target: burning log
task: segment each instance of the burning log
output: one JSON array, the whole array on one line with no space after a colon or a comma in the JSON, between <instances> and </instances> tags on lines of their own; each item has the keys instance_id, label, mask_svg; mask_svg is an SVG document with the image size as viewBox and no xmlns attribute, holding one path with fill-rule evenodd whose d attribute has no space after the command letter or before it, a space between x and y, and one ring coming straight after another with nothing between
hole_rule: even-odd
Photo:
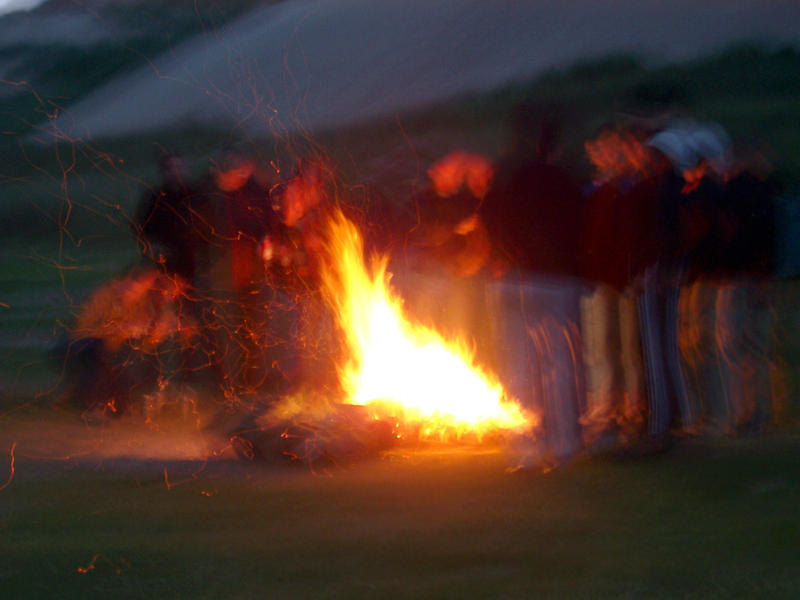
<instances>
[{"instance_id":1,"label":"burning log","mask_svg":"<svg viewBox=\"0 0 800 600\"><path fill-rule=\"evenodd\" d=\"M282 409L270 411L237 428L230 437L230 443L237 456L248 462L284 463L307 465L316 470L329 468L375 457L394 446L395 438L391 422L372 418L364 407L344 404L330 404L323 412L306 409L301 413L285 414Z\"/></svg>"}]
</instances>

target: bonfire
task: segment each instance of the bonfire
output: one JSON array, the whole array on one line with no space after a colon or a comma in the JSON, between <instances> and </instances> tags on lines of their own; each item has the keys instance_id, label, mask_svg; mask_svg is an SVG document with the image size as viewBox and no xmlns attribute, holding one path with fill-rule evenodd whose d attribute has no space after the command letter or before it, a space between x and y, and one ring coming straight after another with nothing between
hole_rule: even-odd
<instances>
[{"instance_id":1,"label":"bonfire","mask_svg":"<svg viewBox=\"0 0 800 600\"><path fill-rule=\"evenodd\" d=\"M404 310L403 300L392 288L386 255L375 255L367 259L359 229L336 208L327 223L321 272L322 292L339 328L342 351L337 367L340 389L336 392L304 389L283 399L261 418L247 436L237 435L233 442L240 454L252 458L264 453L264 445L273 447L278 436L284 441L278 445L289 457L314 459L324 455L348 456L385 449L390 444L430 441L485 443L509 435L521 435L531 432L538 421L512 398L508 397L497 377L476 362L474 350L463 338L447 340L433 328L418 322Z\"/></svg>"}]
</instances>

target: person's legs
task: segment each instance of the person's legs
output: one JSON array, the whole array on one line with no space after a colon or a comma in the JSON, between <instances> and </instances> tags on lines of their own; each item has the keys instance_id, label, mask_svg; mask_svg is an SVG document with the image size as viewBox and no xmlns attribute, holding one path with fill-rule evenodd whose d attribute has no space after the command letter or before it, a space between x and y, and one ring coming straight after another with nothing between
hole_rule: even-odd
<instances>
[{"instance_id":1,"label":"person's legs","mask_svg":"<svg viewBox=\"0 0 800 600\"><path fill-rule=\"evenodd\" d=\"M643 291L638 300L639 315L645 371L647 379L648 413L647 433L652 436L662 436L670 429L672 413L665 360L665 340L663 324L665 317L661 301L660 286L657 267L653 266L645 271L642 281Z\"/></svg>"},{"instance_id":2,"label":"person's legs","mask_svg":"<svg viewBox=\"0 0 800 600\"><path fill-rule=\"evenodd\" d=\"M521 285L511 282L493 282L486 287L487 304L494 352L494 367L508 394L520 402L523 407L534 412L540 412L538 388L538 364L535 359L533 346L529 341L525 307L525 294Z\"/></svg>"},{"instance_id":3,"label":"person's legs","mask_svg":"<svg viewBox=\"0 0 800 600\"><path fill-rule=\"evenodd\" d=\"M642 433L647 414L646 378L642 354L642 344L641 331L639 325L637 297L631 290L619 296L619 327L622 369L623 373L623 392L622 403L618 410L617 421L623 435L629 439L634 439Z\"/></svg>"},{"instance_id":4,"label":"person's legs","mask_svg":"<svg viewBox=\"0 0 800 600\"><path fill-rule=\"evenodd\" d=\"M525 285L525 310L528 336L534 350L533 355L539 366L540 390L548 452L557 460L565 460L579 451L580 442L578 418L585 393L581 332L579 327L580 315L580 289L576 281L565 278L537 278Z\"/></svg>"},{"instance_id":5,"label":"person's legs","mask_svg":"<svg viewBox=\"0 0 800 600\"><path fill-rule=\"evenodd\" d=\"M724 375L723 379L730 419L728 425L729 431L757 431L765 424L769 410L770 398L769 360L771 328L771 316L764 294L757 283L741 280L722 287L718 297L717 336Z\"/></svg>"},{"instance_id":6,"label":"person's legs","mask_svg":"<svg viewBox=\"0 0 800 600\"><path fill-rule=\"evenodd\" d=\"M520 283L494 283L488 286L487 296L497 362L501 366L499 375L508 392L524 406L541 416L541 424L539 451L558 461L566 460L578 452L580 445L578 418L580 408L583 404L584 387L582 361L582 345L579 324L579 284L573 280L549 278L532 278Z\"/></svg>"},{"instance_id":7,"label":"person's legs","mask_svg":"<svg viewBox=\"0 0 800 600\"><path fill-rule=\"evenodd\" d=\"M686 381L685 371L681 362L678 342L679 314L679 306L681 287L682 269L671 268L663 271L662 276L663 312L664 316L662 322L665 366L667 379L667 383L673 406L677 411L678 423L683 430L691 430L696 419L689 398Z\"/></svg>"},{"instance_id":8,"label":"person's legs","mask_svg":"<svg viewBox=\"0 0 800 600\"><path fill-rule=\"evenodd\" d=\"M679 317L678 338L681 358L687 383L687 402L689 406L687 413L691 415L691 421L681 423L684 430L691 432L699 432L709 426L720 414L719 405L722 393L719 383L714 331L716 286L709 281L699 280L682 289L678 306Z\"/></svg>"},{"instance_id":9,"label":"person's legs","mask_svg":"<svg viewBox=\"0 0 800 600\"><path fill-rule=\"evenodd\" d=\"M619 294L608 286L599 286L590 294L584 295L580 301L580 321L583 334L583 361L585 368L586 390L584 408L581 414L581 420L585 442L591 446L599 440L612 434L612 427L614 416L617 410L617 391L620 366L617 358L620 353L619 311L620 307Z\"/></svg>"}]
</instances>

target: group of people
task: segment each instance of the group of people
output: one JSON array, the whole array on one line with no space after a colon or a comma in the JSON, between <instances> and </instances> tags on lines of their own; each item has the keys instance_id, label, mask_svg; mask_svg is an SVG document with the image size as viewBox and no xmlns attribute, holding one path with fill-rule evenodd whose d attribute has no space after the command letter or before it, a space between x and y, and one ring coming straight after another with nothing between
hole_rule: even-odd
<instances>
[{"instance_id":1,"label":"group of people","mask_svg":"<svg viewBox=\"0 0 800 600\"><path fill-rule=\"evenodd\" d=\"M182 156L166 152L159 159L161 182L144 194L130 222L142 260L124 275L102 286L83 304L70 331L69 360L77 376L72 396L82 406L119 415L156 397L163 406L167 389L183 398L207 391L217 400L241 411L266 397L285 390L289 382L306 376L319 344L319 331L312 332L321 301L316 281L319 256L322 215L326 212L333 180L324 160L300 160L290 177L282 179L274 169L264 170L254 157L239 151L227 151L205 175L193 179Z\"/></svg>"},{"instance_id":2,"label":"group of people","mask_svg":"<svg viewBox=\"0 0 800 600\"><path fill-rule=\"evenodd\" d=\"M460 322L487 343L492 361L509 393L542 417L533 454L560 462L582 451L651 451L665 447L675 432L735 433L761 430L774 416L771 382L773 331L768 282L775 270L775 186L757 162L736 156L729 136L718 124L681 120L657 125L642 123L607 126L584 145L595 174L585 186L557 161L554 129L541 125L535 133L523 127L510 152L493 166L486 158L461 152L450 155L429 169L433 229L424 238L457 277L479 277L483 307ZM461 313L461 301L440 304L440 312ZM452 213L448 223L442 204Z\"/></svg>"},{"instance_id":3,"label":"group of people","mask_svg":"<svg viewBox=\"0 0 800 600\"><path fill-rule=\"evenodd\" d=\"M767 283L774 269L774 187L764 173L735 155L729 135L716 124L681 121L607 126L584 145L594 175L585 185L558 161L557 126L530 117L522 107L510 151L496 162L466 151L454 151L431 166L421 192L413 198L415 221L406 231L402 257L392 256L396 284L413 316L433 322L447 334L467 334L475 340L479 360L493 367L509 394L541 417L532 453L562 461L582 451L662 448L673 432L740 432L761 430L771 419L770 366L772 326ZM108 372L93 395L91 377L81 383L84 404L121 413L132 406L137 388L161 389L175 382L206 388L237 409L247 409L298 384L326 386L334 332L319 289L318 270L335 179L325 160L302 160L285 180L244 153L230 152L217 162L205 177L191 181L182 157L165 153L160 162L162 183L144 196L131 222L144 259L139 267L97 291L79 313L73 333L83 352ZM146 366L138 373L130 368L132 360Z\"/></svg>"}]
</instances>

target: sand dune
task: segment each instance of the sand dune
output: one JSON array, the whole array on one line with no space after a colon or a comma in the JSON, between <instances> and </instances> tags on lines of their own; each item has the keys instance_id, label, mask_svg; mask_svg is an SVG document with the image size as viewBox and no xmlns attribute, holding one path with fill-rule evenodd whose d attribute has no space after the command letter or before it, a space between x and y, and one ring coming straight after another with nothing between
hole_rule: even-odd
<instances>
[{"instance_id":1,"label":"sand dune","mask_svg":"<svg viewBox=\"0 0 800 600\"><path fill-rule=\"evenodd\" d=\"M529 78L551 67L617 52L638 52L655 61L688 59L745 39L797 43L800 38L800 3L774 0L747 0L738 2L678 0L668 3L655 1L587 0L566 3L465 0L291 0L254 10L223 28L195 37L142 69L112 81L64 113L54 124L69 135L94 138L164 127L185 120L237 125L249 132L338 125L433 102L464 92L488 90L512 81Z\"/></svg>"}]
</instances>

